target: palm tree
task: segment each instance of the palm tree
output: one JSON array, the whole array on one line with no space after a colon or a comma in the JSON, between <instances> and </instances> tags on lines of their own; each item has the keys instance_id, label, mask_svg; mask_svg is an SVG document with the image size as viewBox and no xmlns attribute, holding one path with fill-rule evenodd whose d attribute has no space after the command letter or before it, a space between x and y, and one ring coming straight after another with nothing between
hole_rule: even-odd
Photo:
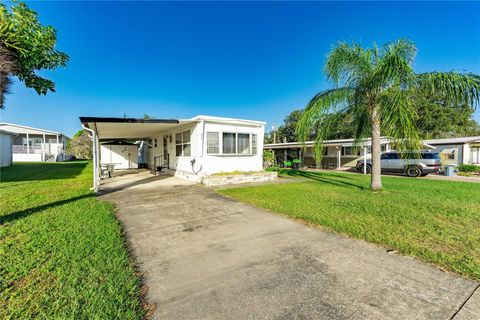
<instances>
[{"instance_id":1,"label":"palm tree","mask_svg":"<svg viewBox=\"0 0 480 320\"><path fill-rule=\"evenodd\" d=\"M474 74L461 72L439 72L415 73L412 66L417 51L415 45L409 40L401 39L378 48L375 44L372 48L365 49L356 44L338 43L327 56L325 71L327 79L333 83L335 88L323 91L314 96L307 106L304 113L297 126L297 136L303 144L313 128L317 128L317 135L315 141L315 153L317 161L321 160L324 139L330 132L335 117L327 116L333 114L340 115L350 113L353 118L355 145L359 146L366 138L371 137L372 149L371 189L377 191L382 189L380 161L381 154L380 143L381 134L393 138L396 150L414 150L420 147L419 133L415 125L417 114L414 100L421 91L449 97L457 101L467 102L474 109L480 100L480 76Z\"/></svg>"}]
</instances>

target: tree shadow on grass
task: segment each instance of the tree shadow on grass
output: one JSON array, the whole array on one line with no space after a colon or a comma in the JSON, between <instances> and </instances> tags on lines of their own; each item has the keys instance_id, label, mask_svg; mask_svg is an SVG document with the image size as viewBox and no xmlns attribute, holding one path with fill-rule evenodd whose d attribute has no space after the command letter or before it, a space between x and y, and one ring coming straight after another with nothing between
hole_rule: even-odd
<instances>
[{"instance_id":1,"label":"tree shadow on grass","mask_svg":"<svg viewBox=\"0 0 480 320\"><path fill-rule=\"evenodd\" d=\"M306 178L317 181L342 187L356 188L362 190L367 190L368 188L363 185L362 181L358 181L358 180L348 176L339 174L323 174L319 172L313 172L298 170L287 170L281 173L283 174L295 177L301 177Z\"/></svg>"},{"instance_id":2,"label":"tree shadow on grass","mask_svg":"<svg viewBox=\"0 0 480 320\"><path fill-rule=\"evenodd\" d=\"M78 196L53 202L19 211L14 212L1 216L0 217L0 225L11 222L21 219L25 218L33 214L49 209L66 204L80 200L85 198L94 197L94 193L90 193Z\"/></svg>"},{"instance_id":3,"label":"tree shadow on grass","mask_svg":"<svg viewBox=\"0 0 480 320\"><path fill-rule=\"evenodd\" d=\"M33 181L42 180L65 179L72 179L81 174L88 164L88 161L68 161L70 162L47 163L43 162L35 163L14 163L13 166L1 168L0 173L0 182L12 182Z\"/></svg>"}]
</instances>

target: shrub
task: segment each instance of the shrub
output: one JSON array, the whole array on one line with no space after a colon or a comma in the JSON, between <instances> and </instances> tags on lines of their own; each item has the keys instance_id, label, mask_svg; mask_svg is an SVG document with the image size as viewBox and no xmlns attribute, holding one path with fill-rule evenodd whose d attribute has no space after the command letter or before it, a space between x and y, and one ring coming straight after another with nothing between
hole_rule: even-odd
<instances>
[{"instance_id":1,"label":"shrub","mask_svg":"<svg viewBox=\"0 0 480 320\"><path fill-rule=\"evenodd\" d=\"M463 164L458 167L458 168L460 172L480 172L480 166L468 164Z\"/></svg>"},{"instance_id":2,"label":"shrub","mask_svg":"<svg viewBox=\"0 0 480 320\"><path fill-rule=\"evenodd\" d=\"M266 169L271 167L275 165L275 156L274 151L270 150L264 150L263 153L263 158L264 168Z\"/></svg>"}]
</instances>

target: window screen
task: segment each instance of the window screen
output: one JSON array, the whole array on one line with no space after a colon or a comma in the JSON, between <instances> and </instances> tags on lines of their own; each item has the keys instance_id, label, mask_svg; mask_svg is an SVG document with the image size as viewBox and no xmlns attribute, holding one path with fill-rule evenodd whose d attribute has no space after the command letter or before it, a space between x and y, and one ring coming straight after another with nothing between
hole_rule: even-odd
<instances>
[{"instance_id":1,"label":"window screen","mask_svg":"<svg viewBox=\"0 0 480 320\"><path fill-rule=\"evenodd\" d=\"M219 149L219 133L217 132L207 132L207 153L210 154L218 154L220 150Z\"/></svg>"}]
</instances>

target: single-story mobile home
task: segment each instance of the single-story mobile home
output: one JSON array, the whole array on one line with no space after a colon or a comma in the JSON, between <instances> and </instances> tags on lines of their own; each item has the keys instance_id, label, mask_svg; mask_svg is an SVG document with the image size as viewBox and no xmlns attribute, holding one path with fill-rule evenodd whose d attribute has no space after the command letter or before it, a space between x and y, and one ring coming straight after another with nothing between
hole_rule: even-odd
<instances>
[{"instance_id":1,"label":"single-story mobile home","mask_svg":"<svg viewBox=\"0 0 480 320\"><path fill-rule=\"evenodd\" d=\"M469 137L423 140L422 143L424 149L428 149L440 153L443 165L454 164L454 165L469 164L480 164L480 136ZM323 168L345 168L354 167L358 160L371 157L371 139L368 139L355 148L354 139L340 139L336 140L328 140L324 141L324 153L320 165ZM296 142L265 144L263 149L274 151L277 163L289 163L295 160L299 161L303 166L313 167L317 166L314 156L314 141L307 141L304 148L300 143ZM392 148L393 140L386 137L381 137L381 147L382 153L390 151Z\"/></svg>"},{"instance_id":2,"label":"single-story mobile home","mask_svg":"<svg viewBox=\"0 0 480 320\"><path fill-rule=\"evenodd\" d=\"M469 137L465 137L423 140L423 142L435 147L435 151L439 152L442 157L443 164L455 164L453 165L469 164L480 165L480 136L473 136Z\"/></svg>"},{"instance_id":3,"label":"single-story mobile home","mask_svg":"<svg viewBox=\"0 0 480 320\"><path fill-rule=\"evenodd\" d=\"M324 140L323 156L320 165L321 168L330 169L345 167L354 167L357 161L366 155L369 156L371 152L371 143L370 139L365 141L361 146L356 148L353 139L338 139L334 140ZM264 150L272 150L275 154L275 158L277 163L291 162L297 160L304 166L313 167L318 167L314 155L314 141L307 141L304 148L301 143L297 142L277 143L264 145ZM381 149L383 153L391 150L391 140L385 137L381 137Z\"/></svg>"},{"instance_id":4,"label":"single-story mobile home","mask_svg":"<svg viewBox=\"0 0 480 320\"><path fill-rule=\"evenodd\" d=\"M13 140L17 135L18 134L14 133L0 129L0 167L6 167L11 165L13 156L12 155L12 150Z\"/></svg>"},{"instance_id":5,"label":"single-story mobile home","mask_svg":"<svg viewBox=\"0 0 480 320\"><path fill-rule=\"evenodd\" d=\"M13 140L12 150L13 162L24 162L63 161L69 158L66 153L66 144L68 140L67 136L59 132L25 126L16 124L6 123L0 123L0 129L17 134L16 135Z\"/></svg>"},{"instance_id":6,"label":"single-story mobile home","mask_svg":"<svg viewBox=\"0 0 480 320\"><path fill-rule=\"evenodd\" d=\"M203 177L222 172L245 171L259 171L263 169L263 158L262 154L265 122L248 120L216 117L199 115L193 118L180 120L172 119L153 119L149 120L128 118L79 117L82 125L94 138L95 188L99 183L99 174L98 167L103 161L99 152L101 140L145 140L148 145L148 160L147 166L153 170L169 170L176 176L200 183Z\"/></svg>"}]
</instances>

